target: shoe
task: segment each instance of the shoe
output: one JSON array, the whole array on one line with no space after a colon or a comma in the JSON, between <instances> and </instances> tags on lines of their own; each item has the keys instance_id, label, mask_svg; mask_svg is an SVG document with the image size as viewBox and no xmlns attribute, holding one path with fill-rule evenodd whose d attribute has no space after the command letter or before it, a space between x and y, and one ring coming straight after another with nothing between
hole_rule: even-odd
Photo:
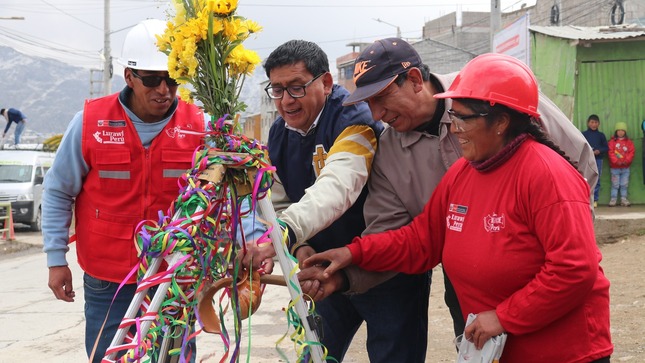
<instances>
[{"instance_id":1,"label":"shoe","mask_svg":"<svg viewBox=\"0 0 645 363\"><path fill-rule=\"evenodd\" d=\"M617 200L614 198L612 198L609 203L608 206L611 207L615 207L617 203Z\"/></svg>"},{"instance_id":2,"label":"shoe","mask_svg":"<svg viewBox=\"0 0 645 363\"><path fill-rule=\"evenodd\" d=\"M594 201L594 208L597 208L598 206L597 201Z\"/></svg>"},{"instance_id":3,"label":"shoe","mask_svg":"<svg viewBox=\"0 0 645 363\"><path fill-rule=\"evenodd\" d=\"M625 198L621 198L621 202L620 205L623 206L627 207L631 205L631 203Z\"/></svg>"}]
</instances>

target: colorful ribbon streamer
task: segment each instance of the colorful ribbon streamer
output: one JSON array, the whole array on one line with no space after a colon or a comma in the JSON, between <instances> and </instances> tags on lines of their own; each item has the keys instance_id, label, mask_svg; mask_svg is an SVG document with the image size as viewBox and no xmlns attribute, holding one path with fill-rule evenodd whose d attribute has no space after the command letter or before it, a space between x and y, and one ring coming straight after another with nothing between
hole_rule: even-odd
<instances>
[{"instance_id":1,"label":"colorful ribbon streamer","mask_svg":"<svg viewBox=\"0 0 645 363\"><path fill-rule=\"evenodd\" d=\"M181 347L169 350L168 355L179 355L182 363L190 360L189 341L202 331L195 331L195 323L200 321L197 311L198 295L206 281L215 281L228 276L236 281L241 269L238 255L244 252L246 243L235 243L240 235L245 242L243 231L237 232L241 225L241 218L254 211L256 202L267 196L273 181L272 173L274 169L268 160L266 147L254 140L235 133L236 124L226 116L216 120L211 120L205 138L205 143L195 151L191 168L178 179L179 193L164 215L160 212L158 221L147 220L141 222L137 228L136 245L141 260L137 269L139 290L153 289L161 283L171 281L159 311L147 311L150 303L150 292L142 304L139 317L122 320L121 327L132 327L138 334L128 334L125 343L109 350L107 354L127 350L118 362L149 362L159 357L162 337L181 338ZM242 327L237 285L233 285L219 301L219 311L224 351L220 361L238 362L240 356ZM296 331L290 336L301 361L306 354L308 345L321 343L305 341L299 318L292 308L293 302L286 308L288 324ZM154 259L164 258L177 253L183 257L174 265L143 279ZM208 169L220 165L224 167L225 172L220 182L214 182L204 178L204 174ZM232 340L223 318L224 313L230 304L234 323ZM152 321L150 329L141 337L140 325L145 320ZM240 210L245 199L251 207L247 210ZM266 243L267 238L263 237L256 243ZM258 171L256 176L250 175L249 170ZM240 189L251 189L249 194ZM298 291L300 286L291 286Z\"/></svg>"}]
</instances>

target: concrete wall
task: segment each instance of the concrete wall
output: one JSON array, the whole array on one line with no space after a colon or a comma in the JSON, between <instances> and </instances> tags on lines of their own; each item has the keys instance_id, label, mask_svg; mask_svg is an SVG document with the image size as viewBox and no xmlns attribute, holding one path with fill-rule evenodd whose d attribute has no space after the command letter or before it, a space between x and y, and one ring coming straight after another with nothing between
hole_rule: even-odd
<instances>
[{"instance_id":1,"label":"concrete wall","mask_svg":"<svg viewBox=\"0 0 645 363\"><path fill-rule=\"evenodd\" d=\"M615 2L610 0L560 0L561 5L560 10L560 17L561 25L596 26L605 26L612 25L611 18L611 12ZM531 24L547 26L553 25L550 20L551 11L554 1L537 1L535 11L531 15ZM630 23L645 16L645 0L624 0L623 5L625 14L624 19L624 23Z\"/></svg>"}]
</instances>

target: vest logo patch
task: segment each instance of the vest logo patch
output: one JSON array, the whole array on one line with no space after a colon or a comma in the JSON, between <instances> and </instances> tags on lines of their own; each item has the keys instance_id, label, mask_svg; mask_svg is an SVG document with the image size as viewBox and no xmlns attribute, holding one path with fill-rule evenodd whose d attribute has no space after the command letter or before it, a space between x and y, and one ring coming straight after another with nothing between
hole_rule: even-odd
<instances>
[{"instance_id":1,"label":"vest logo patch","mask_svg":"<svg viewBox=\"0 0 645 363\"><path fill-rule=\"evenodd\" d=\"M451 203L449 206L449 212L451 212L461 214L466 214L467 212L468 207Z\"/></svg>"},{"instance_id":2,"label":"vest logo patch","mask_svg":"<svg viewBox=\"0 0 645 363\"><path fill-rule=\"evenodd\" d=\"M185 133L183 132L182 131L181 127L177 126L174 127L169 129L168 129L165 131L168 137L173 138L177 138L181 139L186 137Z\"/></svg>"},{"instance_id":3,"label":"vest logo patch","mask_svg":"<svg viewBox=\"0 0 645 363\"><path fill-rule=\"evenodd\" d=\"M103 131L96 131L93 135L96 141L102 144L125 144L124 130L118 132L102 130Z\"/></svg>"},{"instance_id":4,"label":"vest logo patch","mask_svg":"<svg viewBox=\"0 0 645 363\"><path fill-rule=\"evenodd\" d=\"M449 214L446 218L446 225L449 230L460 232L462 231L464 222L465 220L465 216L458 215L454 214Z\"/></svg>"},{"instance_id":5,"label":"vest logo patch","mask_svg":"<svg viewBox=\"0 0 645 363\"><path fill-rule=\"evenodd\" d=\"M126 121L124 120L98 120L97 125L99 127L125 127L126 125Z\"/></svg>"},{"instance_id":6,"label":"vest logo patch","mask_svg":"<svg viewBox=\"0 0 645 363\"><path fill-rule=\"evenodd\" d=\"M484 217L484 227L487 232L500 232L505 226L505 218L504 214L500 215L493 213L492 215L488 215Z\"/></svg>"},{"instance_id":7,"label":"vest logo patch","mask_svg":"<svg viewBox=\"0 0 645 363\"><path fill-rule=\"evenodd\" d=\"M446 225L449 230L460 232L463 230L463 225L465 220L465 216L469 207L452 203L449 206L449 212L446 218Z\"/></svg>"},{"instance_id":8,"label":"vest logo patch","mask_svg":"<svg viewBox=\"0 0 645 363\"><path fill-rule=\"evenodd\" d=\"M327 157L327 153L324 148L323 145L319 144L315 146L315 152L313 153L312 162L312 163L316 177L318 177L319 176L322 169L325 165L325 161Z\"/></svg>"}]
</instances>

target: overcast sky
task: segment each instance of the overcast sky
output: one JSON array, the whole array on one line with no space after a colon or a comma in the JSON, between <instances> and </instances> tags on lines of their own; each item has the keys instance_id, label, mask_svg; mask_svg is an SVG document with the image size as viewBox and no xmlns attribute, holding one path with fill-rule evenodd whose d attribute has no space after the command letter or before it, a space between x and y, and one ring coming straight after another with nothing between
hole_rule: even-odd
<instances>
[{"instance_id":1,"label":"overcast sky","mask_svg":"<svg viewBox=\"0 0 645 363\"><path fill-rule=\"evenodd\" d=\"M396 35L398 26L403 38L419 38L425 22L455 11L489 11L491 0L460 0L456 1L432 0L239 0L237 14L256 21L263 27L263 31L245 42L245 46L258 52L262 60L277 46L290 39L303 39L316 42L325 50L333 66L336 58L351 51L347 44L353 42L371 42L377 39ZM102 68L101 56L104 43L104 0L0 0L0 45L9 46L21 52L33 55L54 58L73 65L89 68ZM145 18L168 19L169 0L109 0L110 6L111 53L115 60L120 56L122 42L128 29ZM534 4L536 0L502 0L501 5L504 12L518 9L522 3ZM114 62L115 72L121 73L122 69ZM10 17L24 17L24 20L6 20Z\"/></svg>"}]
</instances>

